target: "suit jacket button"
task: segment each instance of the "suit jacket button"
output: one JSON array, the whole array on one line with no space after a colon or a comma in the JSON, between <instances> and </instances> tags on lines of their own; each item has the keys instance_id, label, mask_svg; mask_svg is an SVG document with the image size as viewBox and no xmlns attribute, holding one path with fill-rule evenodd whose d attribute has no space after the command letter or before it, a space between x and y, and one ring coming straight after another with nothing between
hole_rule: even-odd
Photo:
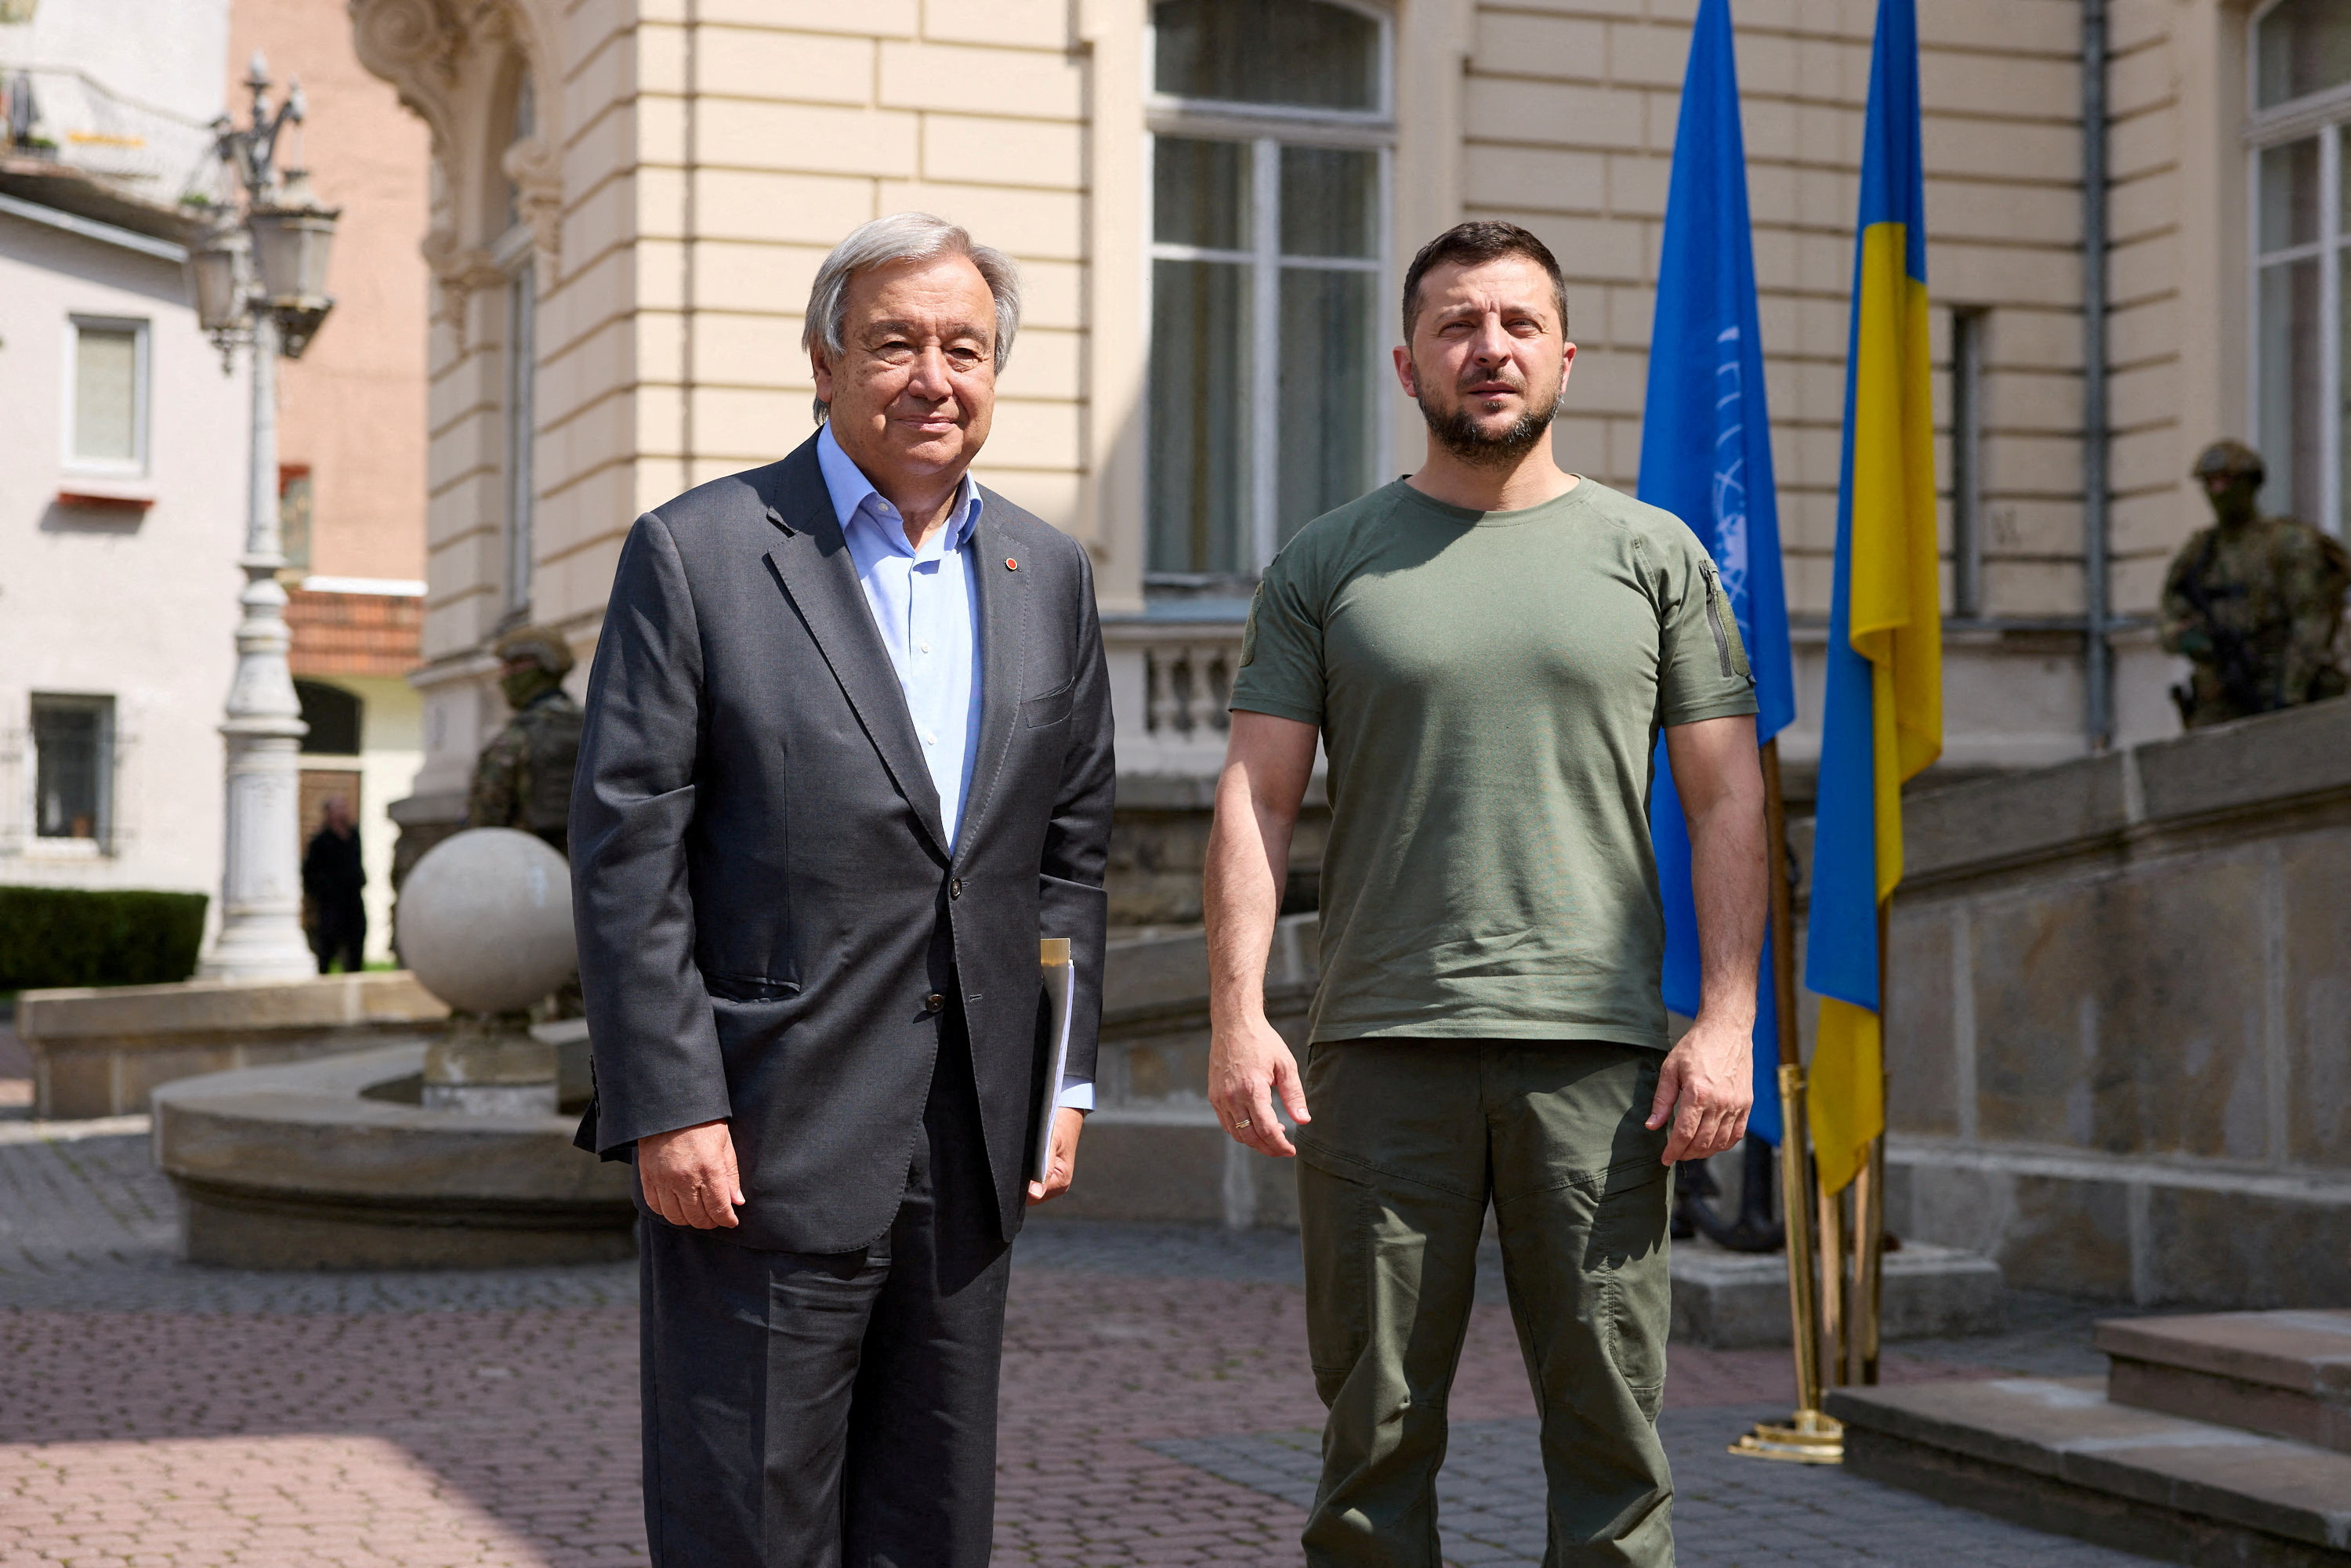
<instances>
[{"instance_id":1,"label":"suit jacket button","mask_svg":"<svg viewBox=\"0 0 2351 1568\"><path fill-rule=\"evenodd\" d=\"M949 890L950 899L958 899L964 890L964 883L961 879L955 879L950 883Z\"/></svg>"},{"instance_id":2,"label":"suit jacket button","mask_svg":"<svg viewBox=\"0 0 2351 1568\"><path fill-rule=\"evenodd\" d=\"M944 995L939 993L930 993L925 999L924 1006L926 1012L935 1014L943 1010L946 1001Z\"/></svg>"}]
</instances>

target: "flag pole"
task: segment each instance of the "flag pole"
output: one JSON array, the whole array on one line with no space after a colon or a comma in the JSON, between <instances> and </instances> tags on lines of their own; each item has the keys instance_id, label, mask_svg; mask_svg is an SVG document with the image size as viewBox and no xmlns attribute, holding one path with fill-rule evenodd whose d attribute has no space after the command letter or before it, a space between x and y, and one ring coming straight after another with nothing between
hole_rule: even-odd
<instances>
[{"instance_id":1,"label":"flag pole","mask_svg":"<svg viewBox=\"0 0 2351 1568\"><path fill-rule=\"evenodd\" d=\"M1780 1168L1797 1407L1787 1424L1760 1423L1729 1450L1735 1454L1806 1463L1840 1463L1843 1456L1842 1425L1822 1412L1821 1342L1814 1270L1820 1258L1813 1241L1811 1178L1802 1064L1798 1033L1792 904L1780 759L1775 737L1761 748L1766 803L1769 913L1774 958L1771 996L1781 1059L1776 1076L1782 1111Z\"/></svg>"},{"instance_id":2,"label":"flag pole","mask_svg":"<svg viewBox=\"0 0 2351 1568\"><path fill-rule=\"evenodd\" d=\"M1855 1300L1853 1310L1851 1382L1875 1386L1879 1381L1885 1204L1886 1135L1882 1130L1871 1142L1863 1168L1856 1176L1855 1186ZM1889 902L1881 902L1876 909L1881 1100L1885 1103L1886 1063L1890 1053L1887 1026L1890 996L1887 990Z\"/></svg>"}]
</instances>

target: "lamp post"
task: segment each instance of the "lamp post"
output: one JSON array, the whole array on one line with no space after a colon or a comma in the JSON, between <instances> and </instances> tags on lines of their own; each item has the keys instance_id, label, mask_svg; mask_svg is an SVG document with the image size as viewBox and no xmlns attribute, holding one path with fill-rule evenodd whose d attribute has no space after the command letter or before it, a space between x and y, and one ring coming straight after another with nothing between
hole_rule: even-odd
<instances>
[{"instance_id":1,"label":"lamp post","mask_svg":"<svg viewBox=\"0 0 2351 1568\"><path fill-rule=\"evenodd\" d=\"M226 743L225 844L221 925L199 973L214 978L274 980L309 977L317 968L300 924L298 751L306 728L290 675L277 482L277 360L298 357L333 305L322 289L337 212L311 198L306 171L277 167L277 140L287 124L301 122L305 104L298 83L273 114L266 63L256 51L246 84L252 95L250 125L241 130L225 114L215 124L217 157L235 172L245 200L241 221L233 201L190 254L190 284L201 321L222 350L225 373L240 344L252 352L250 475L236 669L221 728Z\"/></svg>"}]
</instances>

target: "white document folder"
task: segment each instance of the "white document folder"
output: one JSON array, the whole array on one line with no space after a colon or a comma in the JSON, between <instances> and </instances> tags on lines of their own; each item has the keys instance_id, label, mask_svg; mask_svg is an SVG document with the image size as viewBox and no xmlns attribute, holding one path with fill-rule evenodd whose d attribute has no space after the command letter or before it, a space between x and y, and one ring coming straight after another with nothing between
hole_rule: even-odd
<instances>
[{"instance_id":1,"label":"white document folder","mask_svg":"<svg viewBox=\"0 0 2351 1568\"><path fill-rule=\"evenodd\" d=\"M1040 943L1040 976L1050 1011L1049 1047L1041 1087L1036 1145L1030 1155L1029 1179L1044 1182L1049 1166L1052 1131L1070 1048L1075 997L1075 965L1070 938L1041 938Z\"/></svg>"}]
</instances>

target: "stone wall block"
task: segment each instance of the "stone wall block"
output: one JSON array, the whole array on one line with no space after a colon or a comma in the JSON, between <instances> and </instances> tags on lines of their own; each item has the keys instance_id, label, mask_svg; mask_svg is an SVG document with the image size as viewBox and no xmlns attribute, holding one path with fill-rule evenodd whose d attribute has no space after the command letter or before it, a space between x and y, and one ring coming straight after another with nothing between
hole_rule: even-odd
<instances>
[{"instance_id":1,"label":"stone wall block","mask_svg":"<svg viewBox=\"0 0 2351 1568\"><path fill-rule=\"evenodd\" d=\"M734 239L794 243L829 249L851 229L874 215L872 181L864 178L705 168L695 172L696 216L703 239Z\"/></svg>"},{"instance_id":2,"label":"stone wall block","mask_svg":"<svg viewBox=\"0 0 2351 1568\"><path fill-rule=\"evenodd\" d=\"M862 106L872 99L875 43L872 38L748 27L703 26L695 63L697 86L704 96L760 99L789 94L795 99ZM718 150L705 148L706 159Z\"/></svg>"},{"instance_id":3,"label":"stone wall block","mask_svg":"<svg viewBox=\"0 0 2351 1568\"><path fill-rule=\"evenodd\" d=\"M2148 817L2157 819L2192 816L2256 806L2298 795L2326 790L2351 790L2351 701L2334 701L2212 727L2139 748L2140 768Z\"/></svg>"},{"instance_id":4,"label":"stone wall block","mask_svg":"<svg viewBox=\"0 0 2351 1568\"><path fill-rule=\"evenodd\" d=\"M1990 44L2002 51L2037 51L2048 56L2071 57L2079 47L2078 21L2071 8L2043 4L2040 0L1970 0L1963 6L1920 5L1917 25L1924 56L1932 57L1943 49L1981 50Z\"/></svg>"},{"instance_id":5,"label":"stone wall block","mask_svg":"<svg viewBox=\"0 0 2351 1568\"><path fill-rule=\"evenodd\" d=\"M848 175L911 175L915 169L917 117L910 113L787 102L705 98L698 107L698 131L705 148L731 150L728 162L739 166Z\"/></svg>"},{"instance_id":6,"label":"stone wall block","mask_svg":"<svg viewBox=\"0 0 2351 1568\"><path fill-rule=\"evenodd\" d=\"M990 0L985 5L973 5L970 0L924 0L922 27L925 38L953 39L998 46L1015 44L1060 50L1070 45L1069 23L1071 9L1064 0Z\"/></svg>"},{"instance_id":7,"label":"stone wall block","mask_svg":"<svg viewBox=\"0 0 2351 1568\"><path fill-rule=\"evenodd\" d=\"M2237 1307L2339 1306L2351 1299L2351 1213L2339 1202L2298 1201L2284 1197L2181 1186L2152 1187L2147 1193L2139 1305L2222 1305Z\"/></svg>"},{"instance_id":8,"label":"stone wall block","mask_svg":"<svg viewBox=\"0 0 2351 1568\"><path fill-rule=\"evenodd\" d=\"M1900 1131L1949 1135L1959 1132L1958 1084L1955 1056L1952 979L1953 935L1950 912L1937 909L1915 914L1897 914L1890 922L1887 963L1897 1002L1889 1016L1886 1044L1887 1115L1889 1125Z\"/></svg>"},{"instance_id":9,"label":"stone wall block","mask_svg":"<svg viewBox=\"0 0 2351 1568\"><path fill-rule=\"evenodd\" d=\"M1595 87L1480 76L1474 78L1467 98L1468 131L1471 140L1569 146L1635 148L1645 145L1645 106L1641 93Z\"/></svg>"},{"instance_id":10,"label":"stone wall block","mask_svg":"<svg viewBox=\"0 0 2351 1568\"><path fill-rule=\"evenodd\" d=\"M1481 10L1478 17L1470 68L1475 71L1595 82L1605 80L1608 71L1605 24L1592 19Z\"/></svg>"},{"instance_id":11,"label":"stone wall block","mask_svg":"<svg viewBox=\"0 0 2351 1568\"><path fill-rule=\"evenodd\" d=\"M950 47L933 44L883 43L880 54L880 102L888 107L925 110L944 110L1077 120L1084 114L1084 79L1081 63L1061 52Z\"/></svg>"},{"instance_id":12,"label":"stone wall block","mask_svg":"<svg viewBox=\"0 0 2351 1568\"><path fill-rule=\"evenodd\" d=\"M1922 143L1927 167L1944 176L1974 176L2004 181L2013 179L2018 170L2032 170L2041 178L2053 182L2079 181L2080 140L2077 127L2043 120L1966 119L1928 113L1922 122ZM2078 102L2078 78L2064 89L2066 103Z\"/></svg>"},{"instance_id":13,"label":"stone wall block","mask_svg":"<svg viewBox=\"0 0 2351 1568\"><path fill-rule=\"evenodd\" d=\"M1602 153L1582 151L1474 143L1465 150L1467 202L1481 205L1531 205L1560 213L1596 214L1609 206L1608 159Z\"/></svg>"},{"instance_id":14,"label":"stone wall block","mask_svg":"<svg viewBox=\"0 0 2351 1568\"><path fill-rule=\"evenodd\" d=\"M2288 1160L2341 1167L2351 1166L2351 831L2340 829L2286 840L2279 848L2283 876L2286 1070Z\"/></svg>"},{"instance_id":15,"label":"stone wall block","mask_svg":"<svg viewBox=\"0 0 2351 1568\"><path fill-rule=\"evenodd\" d=\"M1915 1166L1901 1157L1899 1149L1888 1149L1886 1227L1896 1235L1973 1250L1990 1256L1999 1248L2016 1210L2015 1178L2011 1173L1977 1168Z\"/></svg>"},{"instance_id":16,"label":"stone wall block","mask_svg":"<svg viewBox=\"0 0 2351 1568\"><path fill-rule=\"evenodd\" d=\"M2090 886L2077 885L1977 911L1972 933L1975 1017L1978 1045L1978 1117L1980 1134L1991 1139L2088 1147L2094 1129L2094 1077L2090 1068L2097 1040L2098 946L2093 932L2098 896Z\"/></svg>"},{"instance_id":17,"label":"stone wall block","mask_svg":"<svg viewBox=\"0 0 2351 1568\"><path fill-rule=\"evenodd\" d=\"M924 117L921 172L926 180L1078 190L1084 183L1085 134L1082 126L1048 121L928 112Z\"/></svg>"},{"instance_id":18,"label":"stone wall block","mask_svg":"<svg viewBox=\"0 0 2351 1568\"><path fill-rule=\"evenodd\" d=\"M2263 872L2257 854L2240 853L2175 860L2101 884L2094 910L2093 960L2101 997L2095 1058L2087 1083L2095 1109L2092 1145L2116 1153L2181 1154L2258 1161L2266 1153L2264 1122L2268 1069L2263 1042L2265 970L2262 933Z\"/></svg>"},{"instance_id":19,"label":"stone wall block","mask_svg":"<svg viewBox=\"0 0 2351 1568\"><path fill-rule=\"evenodd\" d=\"M2120 1298L2129 1295L2132 1279L2128 1189L2120 1184L2026 1175L2012 1177L2012 1218L1993 1253L2007 1281L2015 1286L2075 1295Z\"/></svg>"},{"instance_id":20,"label":"stone wall block","mask_svg":"<svg viewBox=\"0 0 2351 1568\"><path fill-rule=\"evenodd\" d=\"M1031 258L1043 257L1075 262L1083 257L1083 197L1075 190L1040 190L1009 186L884 180L879 189L881 211L888 212L914 209L930 212L969 228L980 241L1012 253L1026 267Z\"/></svg>"},{"instance_id":21,"label":"stone wall block","mask_svg":"<svg viewBox=\"0 0 2351 1568\"><path fill-rule=\"evenodd\" d=\"M2122 759L2110 754L2013 777L1921 793L1905 804L1905 880L1913 885L1941 873L2035 854L2117 832L2126 825Z\"/></svg>"},{"instance_id":22,"label":"stone wall block","mask_svg":"<svg viewBox=\"0 0 2351 1568\"><path fill-rule=\"evenodd\" d=\"M705 26L729 24L803 31L891 37L912 37L918 27L917 0L861 0L856 5L842 5L836 0L703 0L699 20Z\"/></svg>"},{"instance_id":23,"label":"stone wall block","mask_svg":"<svg viewBox=\"0 0 2351 1568\"><path fill-rule=\"evenodd\" d=\"M1981 1252L1995 1259L2010 1286L2068 1294L2120 1299L2129 1296L2133 1281L2128 1191L2123 1184L1991 1168L1970 1164L1949 1164L1897 1147L1888 1153L1888 1225L1903 1237Z\"/></svg>"}]
</instances>

